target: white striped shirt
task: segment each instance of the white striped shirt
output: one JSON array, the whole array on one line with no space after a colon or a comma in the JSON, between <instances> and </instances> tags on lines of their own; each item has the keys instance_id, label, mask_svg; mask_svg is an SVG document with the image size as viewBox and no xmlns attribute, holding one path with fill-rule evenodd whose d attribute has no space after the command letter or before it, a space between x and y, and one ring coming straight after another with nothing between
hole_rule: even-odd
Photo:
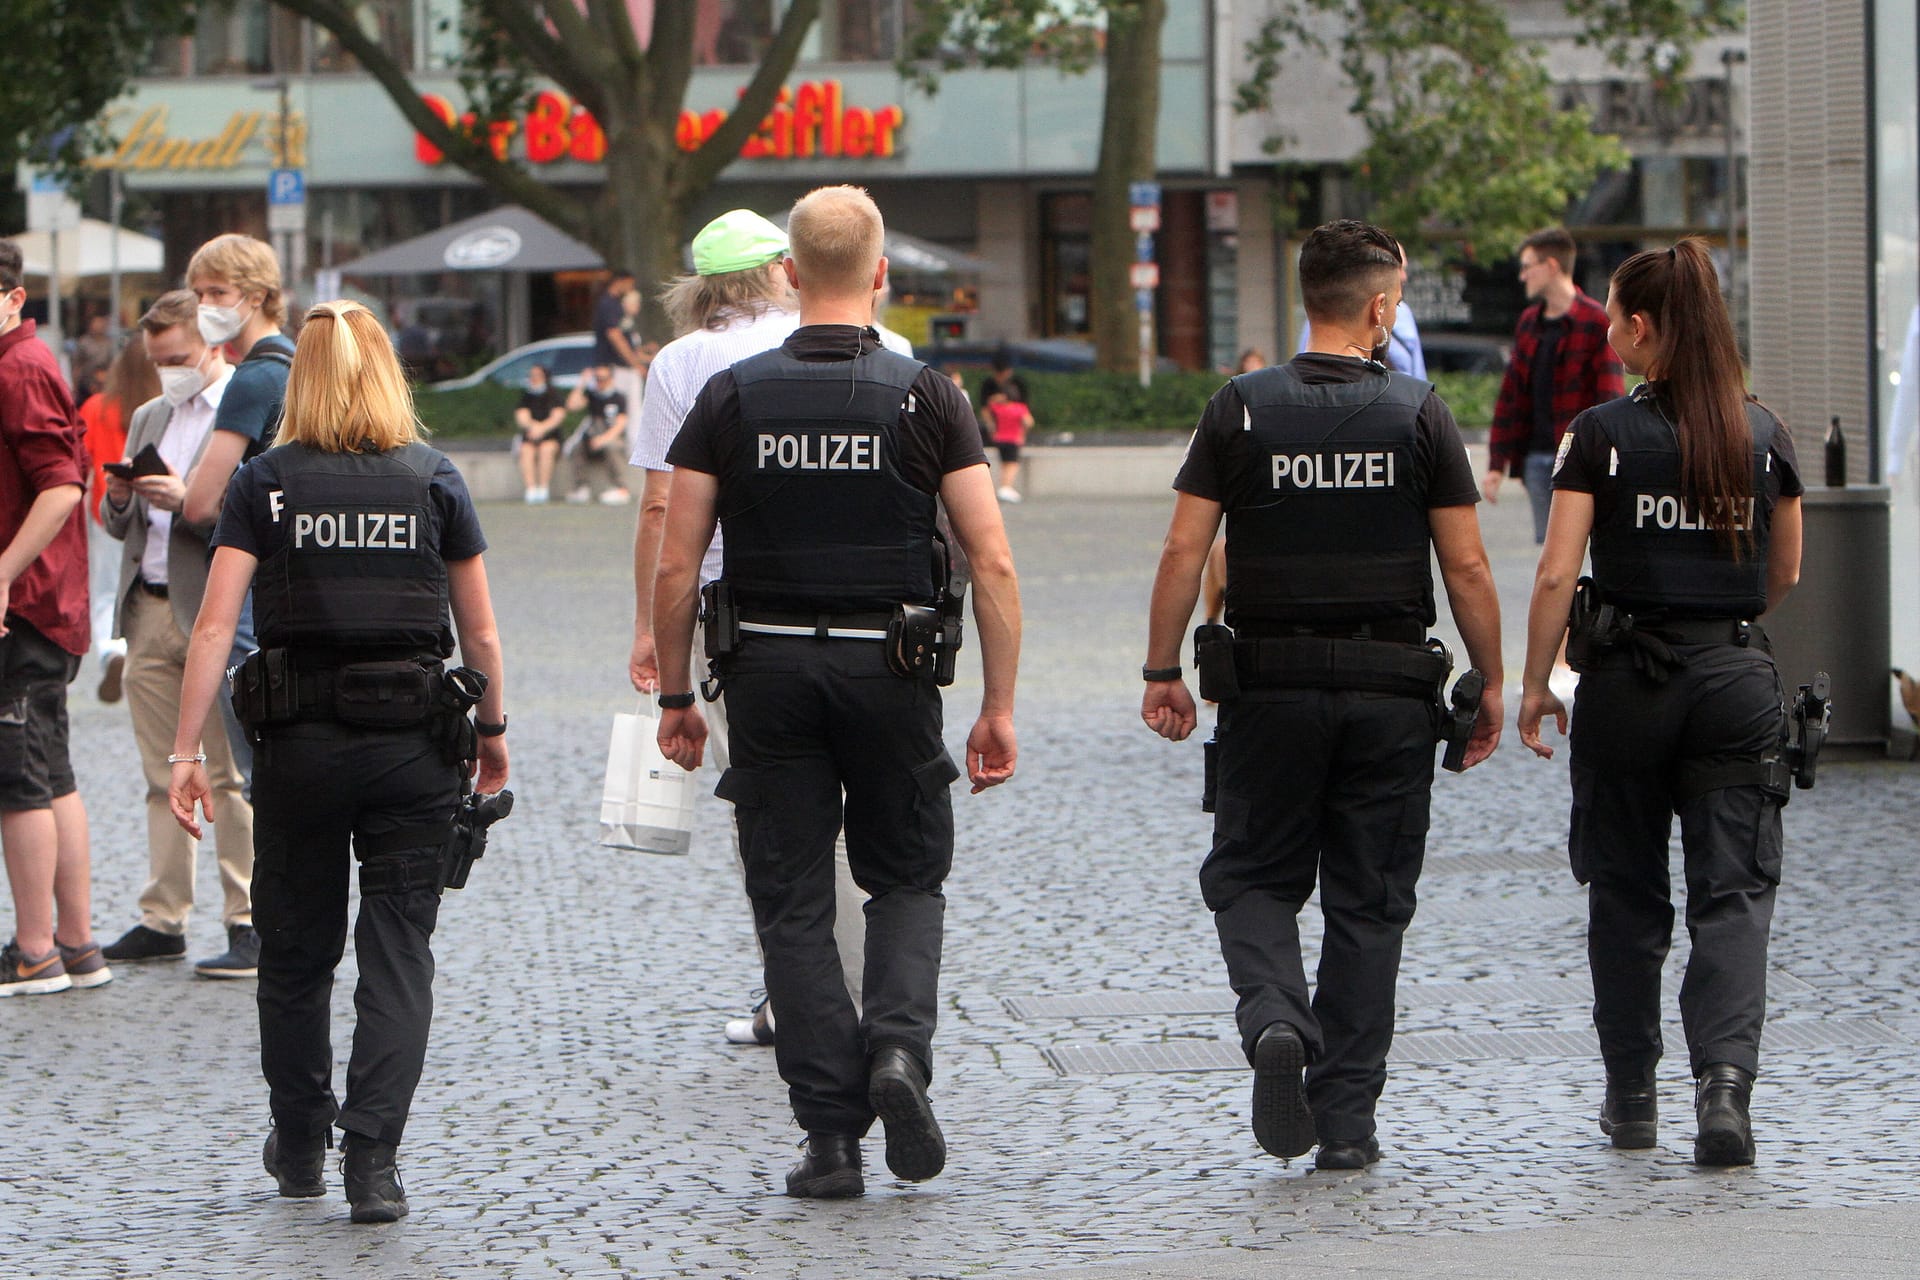
<instances>
[{"instance_id":1,"label":"white striped shirt","mask_svg":"<svg viewBox=\"0 0 1920 1280\"><path fill-rule=\"evenodd\" d=\"M649 369L647 394L642 406L631 464L652 471L671 472L666 455L697 398L714 375L740 361L781 345L799 324L798 313L771 309L755 313L731 313L724 330L700 329L669 342L658 351ZM722 539L717 527L699 572L702 584L720 577L722 565Z\"/></svg>"}]
</instances>

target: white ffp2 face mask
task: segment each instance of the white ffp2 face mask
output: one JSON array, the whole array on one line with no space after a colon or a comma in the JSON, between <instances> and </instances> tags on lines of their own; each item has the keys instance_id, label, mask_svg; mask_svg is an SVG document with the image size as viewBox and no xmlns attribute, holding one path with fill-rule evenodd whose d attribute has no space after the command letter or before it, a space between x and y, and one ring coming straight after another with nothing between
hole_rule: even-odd
<instances>
[{"instance_id":1,"label":"white ffp2 face mask","mask_svg":"<svg viewBox=\"0 0 1920 1280\"><path fill-rule=\"evenodd\" d=\"M171 407L178 408L204 389L207 384L207 375L196 366L168 366L156 368L161 385L163 398Z\"/></svg>"},{"instance_id":2,"label":"white ffp2 face mask","mask_svg":"<svg viewBox=\"0 0 1920 1280\"><path fill-rule=\"evenodd\" d=\"M248 319L235 307L226 307L203 304L198 307L197 318L197 327L203 339L211 345L223 344L238 336L245 326Z\"/></svg>"}]
</instances>

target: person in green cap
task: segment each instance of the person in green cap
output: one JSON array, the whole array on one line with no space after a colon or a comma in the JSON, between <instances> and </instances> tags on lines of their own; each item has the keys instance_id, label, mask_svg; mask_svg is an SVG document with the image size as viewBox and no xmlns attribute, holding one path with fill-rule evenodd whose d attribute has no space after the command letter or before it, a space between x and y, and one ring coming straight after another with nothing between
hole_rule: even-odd
<instances>
[{"instance_id":1,"label":"person in green cap","mask_svg":"<svg viewBox=\"0 0 1920 1280\"><path fill-rule=\"evenodd\" d=\"M797 302L781 265L789 247L785 231L755 212L738 208L713 219L694 237L691 248L694 272L669 281L662 297L678 336L661 348L652 361L631 463L645 472L635 544L636 609L630 680L639 693L657 692L658 674L652 623L652 597L672 469L665 456L700 391L714 374L745 358L780 346L798 325ZM864 937L863 892L852 882L843 838L836 846L836 940L854 1002L860 1002ZM771 1045L776 1034L772 1004L761 998L746 1016L727 1020L724 1032L732 1043ZM711 739L718 767L726 763L725 696L709 707ZM717 530L701 567L701 585L720 576L722 541Z\"/></svg>"}]
</instances>

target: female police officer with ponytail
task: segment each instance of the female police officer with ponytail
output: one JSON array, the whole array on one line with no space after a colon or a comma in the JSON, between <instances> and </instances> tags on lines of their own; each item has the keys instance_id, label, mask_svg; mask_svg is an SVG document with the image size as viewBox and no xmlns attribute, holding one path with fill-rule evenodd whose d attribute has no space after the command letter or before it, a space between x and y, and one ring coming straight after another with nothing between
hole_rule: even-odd
<instances>
[{"instance_id":1,"label":"female police officer with ponytail","mask_svg":"<svg viewBox=\"0 0 1920 1280\"><path fill-rule=\"evenodd\" d=\"M391 1222L408 1211L394 1159L425 1057L434 967L431 949L452 822L476 750L480 790L497 791L508 777L501 657L481 554L486 545L464 482L446 457L420 442L409 391L385 333L365 307L334 301L313 307L299 336L276 445L235 473L227 492L205 599L191 639L172 765L171 803L177 820L197 834L194 805L215 821L199 747L242 602L251 583L261 651L235 672L236 706L257 741L255 919L262 938L258 991L263 1065L274 1123L263 1156L284 1197L323 1195L323 1163L334 1123L344 1131L342 1169L354 1222ZM360 865L361 905L356 931L358 1017L342 1109L331 1088L328 997L346 933L350 839ZM449 612L465 661L485 677L476 742L466 720L474 674L442 672L455 647Z\"/></svg>"},{"instance_id":2,"label":"female police officer with ponytail","mask_svg":"<svg viewBox=\"0 0 1920 1280\"><path fill-rule=\"evenodd\" d=\"M1599 1124L1618 1148L1655 1145L1661 974L1673 927L1667 856L1671 818L1680 816L1692 950L1679 998L1696 1088L1696 1164L1751 1164L1754 1152L1748 1108L1764 1014L1767 947L1782 854L1784 696L1758 616L1785 596L1799 575L1802 485L1785 425L1747 395L1734 334L1705 245L1690 238L1671 249L1636 254L1614 272L1607 306L1610 344L1629 370L1647 378L1633 395L1583 412L1563 439L1554 477L1555 494L1532 600L1519 728L1524 744L1546 758L1539 722L1550 714L1565 733L1568 712L1547 681L1574 608L1568 657L1582 674L1571 736L1573 805L1569 849L1574 875L1590 887L1589 955L1595 990L1594 1018L1608 1079ZM1575 582L1587 551L1592 555L1592 588Z\"/></svg>"}]
</instances>

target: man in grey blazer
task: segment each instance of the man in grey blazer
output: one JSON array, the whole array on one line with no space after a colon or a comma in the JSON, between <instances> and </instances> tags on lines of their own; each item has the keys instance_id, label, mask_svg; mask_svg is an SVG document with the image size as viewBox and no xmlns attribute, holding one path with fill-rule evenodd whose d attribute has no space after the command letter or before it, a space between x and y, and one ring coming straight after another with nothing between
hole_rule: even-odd
<instances>
[{"instance_id":1,"label":"man in grey blazer","mask_svg":"<svg viewBox=\"0 0 1920 1280\"><path fill-rule=\"evenodd\" d=\"M172 819L167 798L172 748L189 639L206 585L211 527L192 525L182 513L188 478L211 436L215 415L232 373L219 346L207 343L197 325L198 300L190 290L164 294L140 320L145 346L160 376L163 395L135 410L129 425L127 456L130 461L151 445L167 465L167 473L124 478L108 473L103 516L108 534L124 541L114 626L129 644L124 685L146 780L150 878L139 899L140 922L102 952L115 963L183 959L188 918L193 905L197 843ZM227 736L219 732L207 734L202 745L215 794L215 836L229 946L225 953L196 963L195 972L213 978L257 977L259 942L252 925L253 814Z\"/></svg>"}]
</instances>

